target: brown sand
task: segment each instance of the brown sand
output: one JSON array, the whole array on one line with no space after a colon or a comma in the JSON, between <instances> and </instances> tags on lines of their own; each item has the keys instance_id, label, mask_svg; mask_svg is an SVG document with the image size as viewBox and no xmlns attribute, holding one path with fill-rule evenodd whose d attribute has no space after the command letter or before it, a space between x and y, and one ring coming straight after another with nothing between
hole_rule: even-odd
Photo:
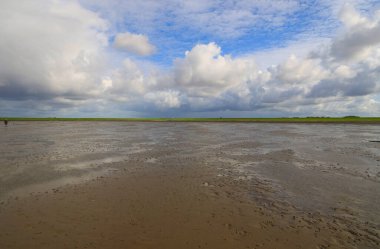
<instances>
[{"instance_id":1,"label":"brown sand","mask_svg":"<svg viewBox=\"0 0 380 249\"><path fill-rule=\"evenodd\" d=\"M291 206L267 203L267 208L252 201L246 189L256 187L247 182L229 181L214 177L215 173L213 169L196 163L190 167L168 160L164 166L143 167L136 164L113 174L93 180L84 184L61 187L45 193L38 193L26 198L17 199L3 204L0 209L0 249L23 248L142 248L280 248L376 248L379 239L375 237L370 239L356 230L351 231L344 225L316 214L296 214Z\"/></svg>"}]
</instances>

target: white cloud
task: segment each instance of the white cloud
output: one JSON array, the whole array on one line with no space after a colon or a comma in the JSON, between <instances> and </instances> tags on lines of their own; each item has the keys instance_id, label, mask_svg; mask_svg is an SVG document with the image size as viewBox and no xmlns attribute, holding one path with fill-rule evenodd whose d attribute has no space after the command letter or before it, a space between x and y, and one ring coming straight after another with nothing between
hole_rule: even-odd
<instances>
[{"instance_id":1,"label":"white cloud","mask_svg":"<svg viewBox=\"0 0 380 249\"><path fill-rule=\"evenodd\" d=\"M202 44L196 45L192 50L187 52L184 59L178 59L175 63L174 69L175 73L175 80L177 84L187 92L189 96L202 97L211 97L216 96L228 89L237 86L243 81L247 81L253 75L247 74L251 69L254 74L255 65L254 62L242 59L233 59L230 55L223 56L221 53L221 48L214 43L210 43L206 45Z\"/></svg>"},{"instance_id":2,"label":"white cloud","mask_svg":"<svg viewBox=\"0 0 380 249\"><path fill-rule=\"evenodd\" d=\"M340 65L334 70L333 75L334 76L338 79L347 79L355 77L357 74L354 70L349 67L349 66L343 64L341 65Z\"/></svg>"},{"instance_id":3,"label":"white cloud","mask_svg":"<svg viewBox=\"0 0 380 249\"><path fill-rule=\"evenodd\" d=\"M154 54L156 50L155 46L150 43L148 37L144 35L138 34L134 34L127 32L123 32L125 33L118 33L115 38L114 45L116 48L125 50L132 53L143 56L146 56Z\"/></svg>"},{"instance_id":4,"label":"white cloud","mask_svg":"<svg viewBox=\"0 0 380 249\"><path fill-rule=\"evenodd\" d=\"M269 68L269 72L271 72L273 77L272 82L279 84L291 84L289 85L298 84L309 85L318 82L322 79L326 78L328 74L325 69L323 69L318 60L306 58L302 59L297 58L295 55L291 55L286 61L279 65L275 67Z\"/></svg>"},{"instance_id":5,"label":"white cloud","mask_svg":"<svg viewBox=\"0 0 380 249\"><path fill-rule=\"evenodd\" d=\"M181 105L180 97L180 93L177 91L168 90L170 91L162 91L150 92L145 95L144 98L148 103L152 103L161 110L169 108L179 108Z\"/></svg>"},{"instance_id":6,"label":"white cloud","mask_svg":"<svg viewBox=\"0 0 380 249\"><path fill-rule=\"evenodd\" d=\"M38 98L50 98L54 96L67 96L67 98L80 98L91 95L95 85L100 84L101 73L106 62L104 49L107 44L107 37L105 33L108 23L95 13L83 8L75 1L35 1L21 0L19 1L0 1L0 10L0 97L13 99Z\"/></svg>"},{"instance_id":7,"label":"white cloud","mask_svg":"<svg viewBox=\"0 0 380 249\"><path fill-rule=\"evenodd\" d=\"M336 60L342 61L346 60L354 60L358 61L364 59L369 55L373 48L377 46L380 42L380 11L375 12L374 16L370 19L362 15L351 5L345 5L340 14L341 19L345 26L344 34L334 41L331 47L331 56Z\"/></svg>"}]
</instances>

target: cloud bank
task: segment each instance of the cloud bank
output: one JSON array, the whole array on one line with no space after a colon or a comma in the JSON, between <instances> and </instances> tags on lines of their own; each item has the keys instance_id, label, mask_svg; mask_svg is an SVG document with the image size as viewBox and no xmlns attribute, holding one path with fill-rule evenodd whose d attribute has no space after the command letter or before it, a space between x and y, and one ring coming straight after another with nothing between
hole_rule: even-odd
<instances>
[{"instance_id":1,"label":"cloud bank","mask_svg":"<svg viewBox=\"0 0 380 249\"><path fill-rule=\"evenodd\" d=\"M94 10L90 10L77 1L19 0L0 3L0 111L0 115L61 115L98 116L149 115L153 114L179 116L187 115L200 116L205 113L217 116L226 113L234 112L238 115L344 115L349 114L380 115L380 11L361 13L351 5L344 5L338 13L342 24L336 35L319 46L305 46L308 50L299 55L289 53L288 57L282 56L281 62L264 68L260 62L266 52L255 58L255 53L235 56L223 53L221 46L214 42L198 43L173 61L172 65L163 67L153 61L137 58L131 55L146 56L166 51L156 50L148 36L123 29L113 32L112 17L108 20ZM195 28L202 23L211 29L214 14L217 20L233 20L243 28L245 24L238 20L250 20L252 5L242 0L238 9L223 7L223 11L208 15L206 11L213 2L190 2L181 10L196 13L190 16ZM298 1L285 1L277 6L287 11L294 11L300 6ZM282 17L272 17L275 26L283 23ZM227 21L217 26L225 31L235 26L224 27ZM263 3L259 8L271 10L270 6ZM152 2L150 8L155 9L161 7ZM147 13L153 15L154 11L148 8ZM189 20L181 20L182 25ZM230 33L231 37L240 35ZM280 48L286 52L290 49Z\"/></svg>"}]
</instances>

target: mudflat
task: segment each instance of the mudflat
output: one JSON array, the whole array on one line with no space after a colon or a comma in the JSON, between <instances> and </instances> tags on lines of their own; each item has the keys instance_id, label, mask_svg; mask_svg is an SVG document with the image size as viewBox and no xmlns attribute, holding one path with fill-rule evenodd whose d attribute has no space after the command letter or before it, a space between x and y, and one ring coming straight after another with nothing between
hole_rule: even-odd
<instances>
[{"instance_id":1,"label":"mudflat","mask_svg":"<svg viewBox=\"0 0 380 249\"><path fill-rule=\"evenodd\" d=\"M0 248L378 248L380 241L379 203L380 199L380 148L378 143L369 142L380 137L378 126L370 125L235 124L181 123L62 123L26 122L12 125L2 130L0 150Z\"/></svg>"}]
</instances>

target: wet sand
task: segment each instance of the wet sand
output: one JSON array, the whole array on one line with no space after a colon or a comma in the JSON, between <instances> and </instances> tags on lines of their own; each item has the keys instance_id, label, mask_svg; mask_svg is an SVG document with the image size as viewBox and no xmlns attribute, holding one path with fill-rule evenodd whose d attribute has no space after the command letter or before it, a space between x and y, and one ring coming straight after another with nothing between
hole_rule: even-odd
<instances>
[{"instance_id":1,"label":"wet sand","mask_svg":"<svg viewBox=\"0 0 380 249\"><path fill-rule=\"evenodd\" d=\"M350 126L335 126L330 128L304 125L279 125L221 124L138 124L122 126L106 124L93 126L68 126L40 124L45 130L41 133L32 127L26 133L25 126L0 138L15 144L13 148L1 148L2 156L1 163L0 248L378 248L380 242L377 204L379 200L379 145L375 143L366 143L368 138L378 134L377 127L365 126L361 132ZM22 145L17 139L22 129L26 135L35 134L33 141ZM67 130L71 130L73 141L61 139ZM38 140L50 145L46 149L38 148ZM18 153L10 154L16 147L20 148Z\"/></svg>"}]
</instances>

